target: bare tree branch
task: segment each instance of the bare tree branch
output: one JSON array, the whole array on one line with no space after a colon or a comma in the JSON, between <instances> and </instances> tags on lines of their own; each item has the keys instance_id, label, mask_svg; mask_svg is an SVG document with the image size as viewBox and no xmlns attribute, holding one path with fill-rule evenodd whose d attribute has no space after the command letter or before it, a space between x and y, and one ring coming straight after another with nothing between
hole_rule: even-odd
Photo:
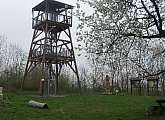
<instances>
[{"instance_id":1,"label":"bare tree branch","mask_svg":"<svg viewBox=\"0 0 165 120\"><path fill-rule=\"evenodd\" d=\"M143 67L142 66L142 65L138 63L134 60L130 58L128 59L135 64L137 66L147 73L149 75L153 75L151 73L147 71L148 70Z\"/></svg>"},{"instance_id":2,"label":"bare tree branch","mask_svg":"<svg viewBox=\"0 0 165 120\"><path fill-rule=\"evenodd\" d=\"M155 10L159 19L159 30L161 33L162 27L162 20L160 14L159 9L155 1L156 0L150 0L153 4L155 6Z\"/></svg>"},{"instance_id":3,"label":"bare tree branch","mask_svg":"<svg viewBox=\"0 0 165 120\"><path fill-rule=\"evenodd\" d=\"M162 70L158 71L155 73L144 76L144 79L146 77L153 76L157 76L165 72L165 70Z\"/></svg>"},{"instance_id":4,"label":"bare tree branch","mask_svg":"<svg viewBox=\"0 0 165 120\"><path fill-rule=\"evenodd\" d=\"M160 28L159 27L158 22L155 16L151 14L145 5L143 1L144 0L141 0L141 2L145 10L148 14L149 16L153 18L158 31L160 32Z\"/></svg>"}]
</instances>

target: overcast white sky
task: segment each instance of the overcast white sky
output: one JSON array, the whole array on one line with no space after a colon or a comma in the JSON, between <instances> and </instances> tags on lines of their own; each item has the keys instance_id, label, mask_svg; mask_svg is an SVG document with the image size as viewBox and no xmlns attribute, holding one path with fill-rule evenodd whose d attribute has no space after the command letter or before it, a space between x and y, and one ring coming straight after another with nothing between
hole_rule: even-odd
<instances>
[{"instance_id":1,"label":"overcast white sky","mask_svg":"<svg viewBox=\"0 0 165 120\"><path fill-rule=\"evenodd\" d=\"M0 0L0 35L4 35L7 37L7 41L11 42L13 44L17 44L23 49L28 52L29 50L32 38L33 31L31 25L32 27L32 11L31 13L32 8L44 0ZM72 38L75 46L76 43L77 45L75 33L77 25L77 24L74 19L73 23L73 27L71 28L72 32ZM57 1L69 4L75 6L76 6L76 1L78 0L57 0ZM76 57L78 62L79 62L80 58L82 60L82 58L81 58Z\"/></svg>"}]
</instances>

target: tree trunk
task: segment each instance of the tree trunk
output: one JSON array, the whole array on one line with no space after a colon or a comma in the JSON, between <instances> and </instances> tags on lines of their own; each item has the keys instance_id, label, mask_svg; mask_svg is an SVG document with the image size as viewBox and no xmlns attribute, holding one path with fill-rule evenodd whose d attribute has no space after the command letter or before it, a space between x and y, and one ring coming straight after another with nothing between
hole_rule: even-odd
<instances>
[{"instance_id":1,"label":"tree trunk","mask_svg":"<svg viewBox=\"0 0 165 120\"><path fill-rule=\"evenodd\" d=\"M47 109L48 107L49 106L45 103L42 103L31 100L28 102L28 104L29 106L42 108Z\"/></svg>"}]
</instances>

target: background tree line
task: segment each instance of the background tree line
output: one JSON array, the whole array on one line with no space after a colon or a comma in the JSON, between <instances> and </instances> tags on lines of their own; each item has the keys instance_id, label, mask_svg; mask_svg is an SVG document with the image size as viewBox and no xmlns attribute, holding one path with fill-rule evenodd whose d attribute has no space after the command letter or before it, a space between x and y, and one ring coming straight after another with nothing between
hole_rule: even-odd
<instances>
[{"instance_id":1,"label":"background tree line","mask_svg":"<svg viewBox=\"0 0 165 120\"><path fill-rule=\"evenodd\" d=\"M25 52L17 45L15 45L7 42L7 37L5 36L0 36L0 86L3 86L4 88L4 90L13 91L20 88L20 84L22 77L24 69L25 57L26 59Z\"/></svg>"}]
</instances>

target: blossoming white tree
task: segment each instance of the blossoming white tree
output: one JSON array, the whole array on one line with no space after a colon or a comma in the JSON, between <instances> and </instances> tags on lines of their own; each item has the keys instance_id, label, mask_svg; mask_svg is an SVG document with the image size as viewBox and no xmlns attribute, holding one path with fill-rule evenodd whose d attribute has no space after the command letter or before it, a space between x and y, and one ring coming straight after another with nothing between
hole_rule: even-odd
<instances>
[{"instance_id":1,"label":"blossoming white tree","mask_svg":"<svg viewBox=\"0 0 165 120\"><path fill-rule=\"evenodd\" d=\"M165 62L164 57L165 48L164 44L165 30L164 26L165 18L165 0L77 0L77 10L76 15L79 19L79 23L77 29L77 33L78 39L76 40L84 44L77 47L80 50L85 50L88 54L90 59L94 59L103 66L109 70L117 83L119 78L126 78L122 83L128 84L128 76L139 76L158 75L165 71L165 66L161 63ZM89 6L93 8L93 12L90 13L81 8L82 3L88 4Z\"/></svg>"}]
</instances>

